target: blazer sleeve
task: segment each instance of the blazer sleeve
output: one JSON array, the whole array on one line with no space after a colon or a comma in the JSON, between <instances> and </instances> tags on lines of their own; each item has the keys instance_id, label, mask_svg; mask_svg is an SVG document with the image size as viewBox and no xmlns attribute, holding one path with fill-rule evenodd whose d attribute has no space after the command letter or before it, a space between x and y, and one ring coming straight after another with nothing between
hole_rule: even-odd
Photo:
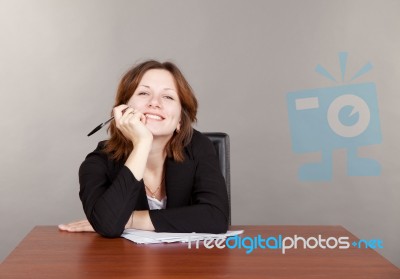
<instances>
[{"instance_id":1,"label":"blazer sleeve","mask_svg":"<svg viewBox=\"0 0 400 279\"><path fill-rule=\"evenodd\" d=\"M79 172L80 191L79 195L82 202L84 211L88 220L96 232L106 237L119 237L122 233L137 203L139 195L143 188L143 181L138 181L127 167L123 166L114 178L111 173L110 164L105 154L99 151L94 151L88 155L80 167Z\"/></svg>"},{"instance_id":2,"label":"blazer sleeve","mask_svg":"<svg viewBox=\"0 0 400 279\"><path fill-rule=\"evenodd\" d=\"M150 218L157 232L184 232L188 233L192 232L205 233L226 233L229 223L229 205L226 185L220 169L217 155L214 147L211 141L207 137L196 131L197 134L193 136L192 145L193 158L195 162L196 167L191 197L192 205L175 208L169 208L162 210L150 210Z\"/></svg>"}]
</instances>

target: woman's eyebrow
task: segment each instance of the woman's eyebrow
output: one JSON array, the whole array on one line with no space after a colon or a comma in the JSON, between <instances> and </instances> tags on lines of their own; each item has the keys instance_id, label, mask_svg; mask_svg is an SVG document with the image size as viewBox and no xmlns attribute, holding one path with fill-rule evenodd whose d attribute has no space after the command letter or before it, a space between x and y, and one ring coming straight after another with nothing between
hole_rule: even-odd
<instances>
[{"instance_id":1,"label":"woman's eyebrow","mask_svg":"<svg viewBox=\"0 0 400 279\"><path fill-rule=\"evenodd\" d=\"M171 88L164 88L164 90L168 90L177 91L175 89Z\"/></svg>"},{"instance_id":2,"label":"woman's eyebrow","mask_svg":"<svg viewBox=\"0 0 400 279\"><path fill-rule=\"evenodd\" d=\"M150 89L152 88L148 85L141 84L137 86L142 86L146 88ZM167 90L168 90L176 92L176 90L172 88L167 88L169 87L162 89L166 91Z\"/></svg>"}]
</instances>

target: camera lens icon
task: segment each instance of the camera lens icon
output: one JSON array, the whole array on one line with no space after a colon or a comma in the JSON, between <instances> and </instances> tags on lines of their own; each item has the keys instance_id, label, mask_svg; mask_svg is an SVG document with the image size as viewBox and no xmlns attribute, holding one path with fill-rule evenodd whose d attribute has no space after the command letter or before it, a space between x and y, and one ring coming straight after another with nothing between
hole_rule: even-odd
<instances>
[{"instance_id":1,"label":"camera lens icon","mask_svg":"<svg viewBox=\"0 0 400 279\"><path fill-rule=\"evenodd\" d=\"M347 94L338 97L330 103L327 113L327 118L329 126L337 135L347 138L355 137L363 133L368 127L370 123L370 112L368 104L361 98L355 95Z\"/></svg>"},{"instance_id":2,"label":"camera lens icon","mask_svg":"<svg viewBox=\"0 0 400 279\"><path fill-rule=\"evenodd\" d=\"M321 152L321 162L304 163L299 169L299 176L302 181L330 180L332 176L332 154L337 149L347 148L347 161L345 162L348 176L380 176L381 168L380 163L373 159L358 156L357 151L358 147L382 143L376 89L375 83L360 83L333 87L310 89L287 93L287 100L289 119L289 123L292 141L292 148L295 153L304 153Z\"/></svg>"}]
</instances>

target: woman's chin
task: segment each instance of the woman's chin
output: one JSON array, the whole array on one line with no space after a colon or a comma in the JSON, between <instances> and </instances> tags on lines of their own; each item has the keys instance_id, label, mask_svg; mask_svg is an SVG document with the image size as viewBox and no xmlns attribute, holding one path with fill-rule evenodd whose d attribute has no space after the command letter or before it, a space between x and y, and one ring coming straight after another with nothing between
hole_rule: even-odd
<instances>
[{"instance_id":1,"label":"woman's chin","mask_svg":"<svg viewBox=\"0 0 400 279\"><path fill-rule=\"evenodd\" d=\"M173 135L174 131L175 130L160 129L159 127L155 127L149 123L145 125L150 131L153 135L155 137L171 137Z\"/></svg>"},{"instance_id":2,"label":"woman's chin","mask_svg":"<svg viewBox=\"0 0 400 279\"><path fill-rule=\"evenodd\" d=\"M149 129L152 134L154 138L168 138L172 137L173 133L173 131L162 131L154 129L150 129L149 127Z\"/></svg>"}]
</instances>

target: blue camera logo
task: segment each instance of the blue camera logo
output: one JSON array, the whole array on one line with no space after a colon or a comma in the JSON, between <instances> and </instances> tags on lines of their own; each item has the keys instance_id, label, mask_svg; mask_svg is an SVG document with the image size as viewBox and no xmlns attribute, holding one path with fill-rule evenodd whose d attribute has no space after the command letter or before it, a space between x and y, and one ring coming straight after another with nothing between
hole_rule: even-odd
<instances>
[{"instance_id":1,"label":"blue camera logo","mask_svg":"<svg viewBox=\"0 0 400 279\"><path fill-rule=\"evenodd\" d=\"M287 102L292 142L292 148L295 153L322 152L322 161L315 163L308 163L301 166L299 170L299 178L303 181L324 181L332 179L332 154L335 149L347 148L347 172L349 176L379 176L381 172L381 165L375 160L357 156L357 147L382 143L382 138L381 134L376 89L375 83L359 83L326 88L312 89L287 93ZM347 58L347 53L339 53L342 76L342 81L344 80ZM369 71L373 66L368 63L353 76L350 81ZM318 64L315 71L336 82L330 73Z\"/></svg>"}]
</instances>

